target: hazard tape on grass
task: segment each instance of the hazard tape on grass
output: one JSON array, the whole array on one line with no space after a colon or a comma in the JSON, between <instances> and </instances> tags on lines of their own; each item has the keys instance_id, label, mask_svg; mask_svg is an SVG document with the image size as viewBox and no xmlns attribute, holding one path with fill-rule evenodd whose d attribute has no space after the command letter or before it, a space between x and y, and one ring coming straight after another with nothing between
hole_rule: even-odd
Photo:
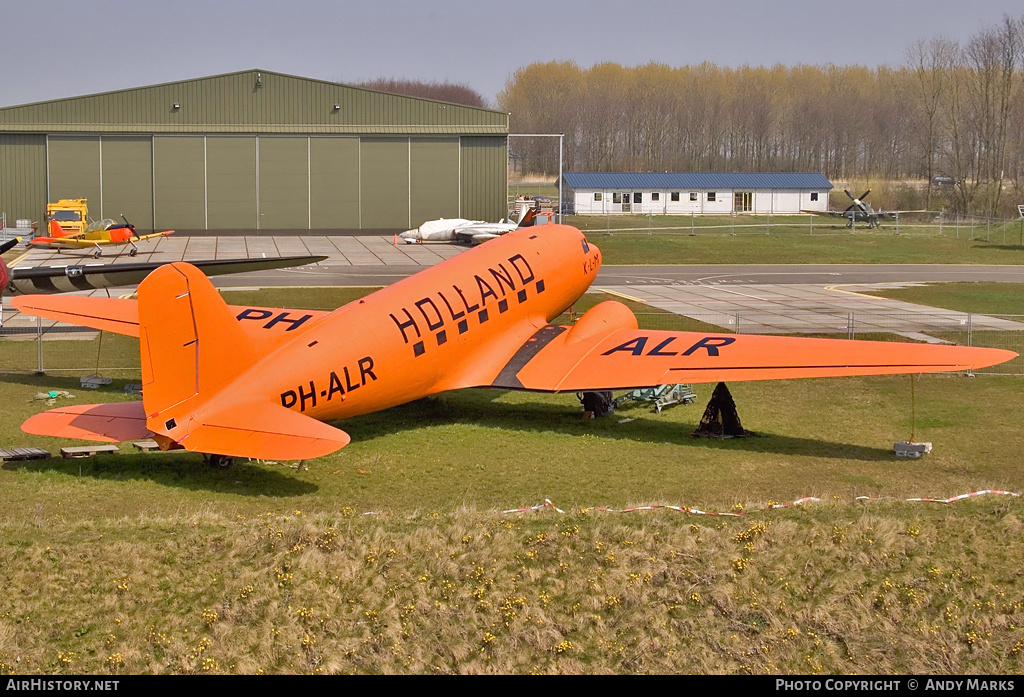
<instances>
[{"instance_id":1,"label":"hazard tape on grass","mask_svg":"<svg viewBox=\"0 0 1024 697\"><path fill-rule=\"evenodd\" d=\"M721 512L706 511L693 507L662 504L632 507L619 509L597 506L582 509L583 512L596 511L611 513L629 513L638 511L666 509L689 514L728 517L741 517L770 510L820 502L818 497L804 497L791 502L770 504L760 508L747 511ZM981 490L944 499L930 498L913 498L901 499L893 497L880 497L876 498L864 496L857 497L851 502L889 500L909 502L942 503L947 504L985 495L1002 495L1020 498L1020 494L1001 490ZM544 503L536 506L504 510L502 514L531 512L549 508L559 513L565 513L548 499L545 499Z\"/></svg>"}]
</instances>

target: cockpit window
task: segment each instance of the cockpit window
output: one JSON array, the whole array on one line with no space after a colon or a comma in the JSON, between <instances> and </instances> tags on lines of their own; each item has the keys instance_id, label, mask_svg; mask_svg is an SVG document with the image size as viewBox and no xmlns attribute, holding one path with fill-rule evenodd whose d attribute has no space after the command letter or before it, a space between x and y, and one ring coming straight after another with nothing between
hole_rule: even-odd
<instances>
[{"instance_id":1,"label":"cockpit window","mask_svg":"<svg viewBox=\"0 0 1024 697\"><path fill-rule=\"evenodd\" d=\"M584 253L589 253L589 246L585 238L582 238L581 240Z\"/></svg>"}]
</instances>

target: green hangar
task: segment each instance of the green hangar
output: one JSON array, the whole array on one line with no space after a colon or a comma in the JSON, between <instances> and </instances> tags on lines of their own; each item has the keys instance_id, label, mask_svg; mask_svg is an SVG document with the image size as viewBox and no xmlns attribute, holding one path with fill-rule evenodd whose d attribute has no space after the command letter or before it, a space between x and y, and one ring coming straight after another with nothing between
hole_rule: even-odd
<instances>
[{"instance_id":1,"label":"green hangar","mask_svg":"<svg viewBox=\"0 0 1024 697\"><path fill-rule=\"evenodd\" d=\"M495 220L506 216L508 115L503 112L405 96L260 70L248 71L0 109L0 208L9 219L42 219L47 202L65 198L88 198L90 218L116 218L123 214L140 229L199 231L405 230L440 216Z\"/></svg>"}]
</instances>

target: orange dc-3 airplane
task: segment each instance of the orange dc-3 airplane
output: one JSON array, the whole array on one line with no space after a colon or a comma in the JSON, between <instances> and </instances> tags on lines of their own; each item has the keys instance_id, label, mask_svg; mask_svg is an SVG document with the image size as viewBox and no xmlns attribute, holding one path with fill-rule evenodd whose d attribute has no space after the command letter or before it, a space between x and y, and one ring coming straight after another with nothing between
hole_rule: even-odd
<instances>
[{"instance_id":1,"label":"orange dc-3 airplane","mask_svg":"<svg viewBox=\"0 0 1024 697\"><path fill-rule=\"evenodd\" d=\"M140 236L136 234L134 226L126 220L122 225L110 219L104 219L85 228L82 232L67 233L56 220L49 220L50 236L33 237L29 242L29 246L36 246L54 248L58 250L71 249L93 248L93 256L98 259L102 254L102 246L111 245L132 245L128 255L135 257L138 253L136 242L170 235L175 231L169 230Z\"/></svg>"},{"instance_id":2,"label":"orange dc-3 airplane","mask_svg":"<svg viewBox=\"0 0 1024 697\"><path fill-rule=\"evenodd\" d=\"M885 342L641 330L632 312L618 301L601 302L571 326L552 326L550 321L572 305L596 279L602 253L572 226L548 225L511 232L331 312L228 306L203 274L187 263L172 263L153 271L138 287L138 300L83 297L25 296L13 300L21 312L140 337L143 401L66 407L37 414L22 425L24 431L35 434L113 442L152 437L165 449L180 447L209 455L212 464L226 466L235 457L299 461L335 452L351 440L344 431L324 423L380 410L443 391L482 386L551 392L621 389L680 383L958 371L994 365L1017 355L1007 350Z\"/></svg>"}]
</instances>

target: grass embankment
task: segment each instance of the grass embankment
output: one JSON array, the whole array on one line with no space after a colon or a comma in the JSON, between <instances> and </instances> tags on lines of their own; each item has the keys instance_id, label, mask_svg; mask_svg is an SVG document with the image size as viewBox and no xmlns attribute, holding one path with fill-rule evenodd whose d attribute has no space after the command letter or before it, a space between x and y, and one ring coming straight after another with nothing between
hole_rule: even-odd
<instances>
[{"instance_id":1,"label":"grass embankment","mask_svg":"<svg viewBox=\"0 0 1024 697\"><path fill-rule=\"evenodd\" d=\"M0 671L44 674L229 672L234 673L821 673L1017 674L1024 650L1024 603L1020 575L1024 536L1019 502L994 497L943 508L886 503L852 506L827 503L742 519L716 519L664 511L624 514L574 511L511 515L450 511L384 520L356 516L351 508L244 517L213 510L74 523L58 519L4 526L5 603L0 619Z\"/></svg>"},{"instance_id":2,"label":"grass embankment","mask_svg":"<svg viewBox=\"0 0 1024 697\"><path fill-rule=\"evenodd\" d=\"M271 463L239 463L229 470L211 470L198 455L178 452L108 456L5 464L1 469L0 556L6 584L0 615L0 672L63 674L171 672L542 672L1019 673L1024 642L1024 502L993 495L949 505L887 501L852 504L854 496L945 497L985 488L1024 492L1018 417L1024 408L1020 378L926 376L915 381L913 410L907 376L732 384L743 423L759 436L722 442L690 439L712 386L698 386L699 403L662 412L638 404L599 420L583 420L574 396L474 390L452 393L338 424L354 437L349 447L299 469ZM96 393L79 390L77 377L95 367L138 365L136 340L109 336L93 341L44 342L47 367L88 365L72 377L34 376L35 343L4 342L0 398L7 406L0 444L11 447L81 444L20 433L17 425L46 406L32 396L47 389L68 389L79 403L125 399L121 386L138 380L137 367ZM737 518L715 518L666 510L617 514L583 509L669 503L714 511L750 510L813 495L824 501ZM328 307L339 301L317 289L225 294L231 303ZM913 434L936 447L923 461L897 460L890 445ZM539 504L546 497L567 511L501 515L498 510Z\"/></svg>"}]
</instances>

